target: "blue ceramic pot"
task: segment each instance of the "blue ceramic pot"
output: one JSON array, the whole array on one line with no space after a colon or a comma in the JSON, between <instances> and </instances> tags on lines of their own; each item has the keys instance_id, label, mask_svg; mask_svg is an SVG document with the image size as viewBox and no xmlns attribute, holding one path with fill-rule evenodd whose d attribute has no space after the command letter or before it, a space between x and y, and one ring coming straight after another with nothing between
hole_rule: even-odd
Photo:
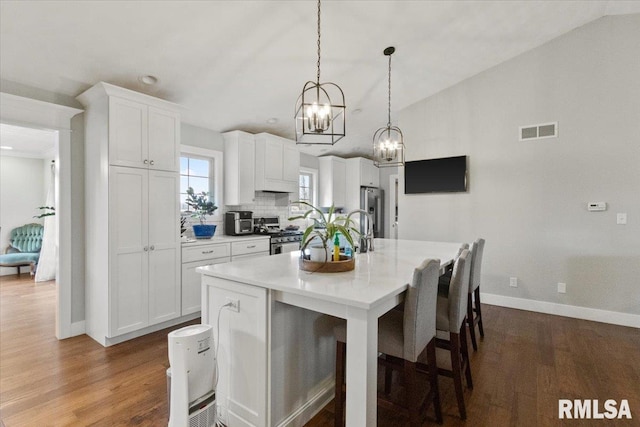
<instances>
[{"instance_id":1,"label":"blue ceramic pot","mask_svg":"<svg viewBox=\"0 0 640 427\"><path fill-rule=\"evenodd\" d=\"M192 226L196 239L208 239L212 238L214 234L216 229L216 225L210 225L196 224Z\"/></svg>"}]
</instances>

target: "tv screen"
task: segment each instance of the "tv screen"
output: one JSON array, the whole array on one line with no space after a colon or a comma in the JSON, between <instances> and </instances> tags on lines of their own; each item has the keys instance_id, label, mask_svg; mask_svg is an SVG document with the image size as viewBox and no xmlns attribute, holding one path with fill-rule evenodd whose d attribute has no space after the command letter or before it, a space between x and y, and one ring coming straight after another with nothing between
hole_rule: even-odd
<instances>
[{"instance_id":1,"label":"tv screen","mask_svg":"<svg viewBox=\"0 0 640 427\"><path fill-rule=\"evenodd\" d=\"M467 156L452 157L405 162L405 194L436 193L466 192L467 188L466 176L467 168Z\"/></svg>"}]
</instances>

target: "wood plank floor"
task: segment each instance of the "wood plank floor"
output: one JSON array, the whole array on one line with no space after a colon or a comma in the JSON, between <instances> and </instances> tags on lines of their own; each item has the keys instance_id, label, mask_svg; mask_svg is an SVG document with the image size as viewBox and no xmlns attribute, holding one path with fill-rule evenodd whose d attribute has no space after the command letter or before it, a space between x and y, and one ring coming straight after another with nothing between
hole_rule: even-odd
<instances>
[{"instance_id":1,"label":"wood plank floor","mask_svg":"<svg viewBox=\"0 0 640 427\"><path fill-rule=\"evenodd\" d=\"M486 337L479 345L479 350L470 357L475 389L465 391L468 415L466 423L459 420L451 379L440 377L445 426L580 426L585 425L640 426L640 330L485 305L483 309ZM29 275L21 276L0 277L0 420L5 427L59 426L166 426L167 414L165 371L168 366L166 330L104 349L85 335L57 342L54 335L55 309L55 283L34 284ZM629 399L633 420L599 421L561 421L557 419L559 398L576 399ZM333 403L329 403L307 426L320 427L333 426ZM380 408L378 426L407 426L406 419ZM424 425L435 425L432 418Z\"/></svg>"}]
</instances>

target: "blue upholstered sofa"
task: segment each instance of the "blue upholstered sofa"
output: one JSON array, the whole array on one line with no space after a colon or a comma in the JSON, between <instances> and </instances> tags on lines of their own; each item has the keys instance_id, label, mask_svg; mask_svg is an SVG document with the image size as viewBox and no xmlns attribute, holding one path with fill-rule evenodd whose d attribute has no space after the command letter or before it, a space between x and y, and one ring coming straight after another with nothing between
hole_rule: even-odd
<instances>
[{"instance_id":1,"label":"blue upholstered sofa","mask_svg":"<svg viewBox=\"0 0 640 427\"><path fill-rule=\"evenodd\" d=\"M0 266L5 267L16 267L20 275L20 267L29 265L31 274L34 274L39 258L42 244L43 228L42 224L30 223L14 229L11 231L10 240L10 245L6 248L5 253L0 255Z\"/></svg>"}]
</instances>

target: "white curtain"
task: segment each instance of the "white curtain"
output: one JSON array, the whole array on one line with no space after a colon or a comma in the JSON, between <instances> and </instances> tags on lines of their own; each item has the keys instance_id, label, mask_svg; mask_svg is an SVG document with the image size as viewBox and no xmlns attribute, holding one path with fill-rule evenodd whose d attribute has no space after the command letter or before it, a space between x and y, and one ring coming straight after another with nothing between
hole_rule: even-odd
<instances>
[{"instance_id":1,"label":"white curtain","mask_svg":"<svg viewBox=\"0 0 640 427\"><path fill-rule=\"evenodd\" d=\"M40 282L52 280L56 278L57 259L57 230L55 216L44 216L44 222L43 241L35 277L35 282ZM54 206L55 200L55 166L52 162L51 169L51 174L46 202L46 206Z\"/></svg>"}]
</instances>

